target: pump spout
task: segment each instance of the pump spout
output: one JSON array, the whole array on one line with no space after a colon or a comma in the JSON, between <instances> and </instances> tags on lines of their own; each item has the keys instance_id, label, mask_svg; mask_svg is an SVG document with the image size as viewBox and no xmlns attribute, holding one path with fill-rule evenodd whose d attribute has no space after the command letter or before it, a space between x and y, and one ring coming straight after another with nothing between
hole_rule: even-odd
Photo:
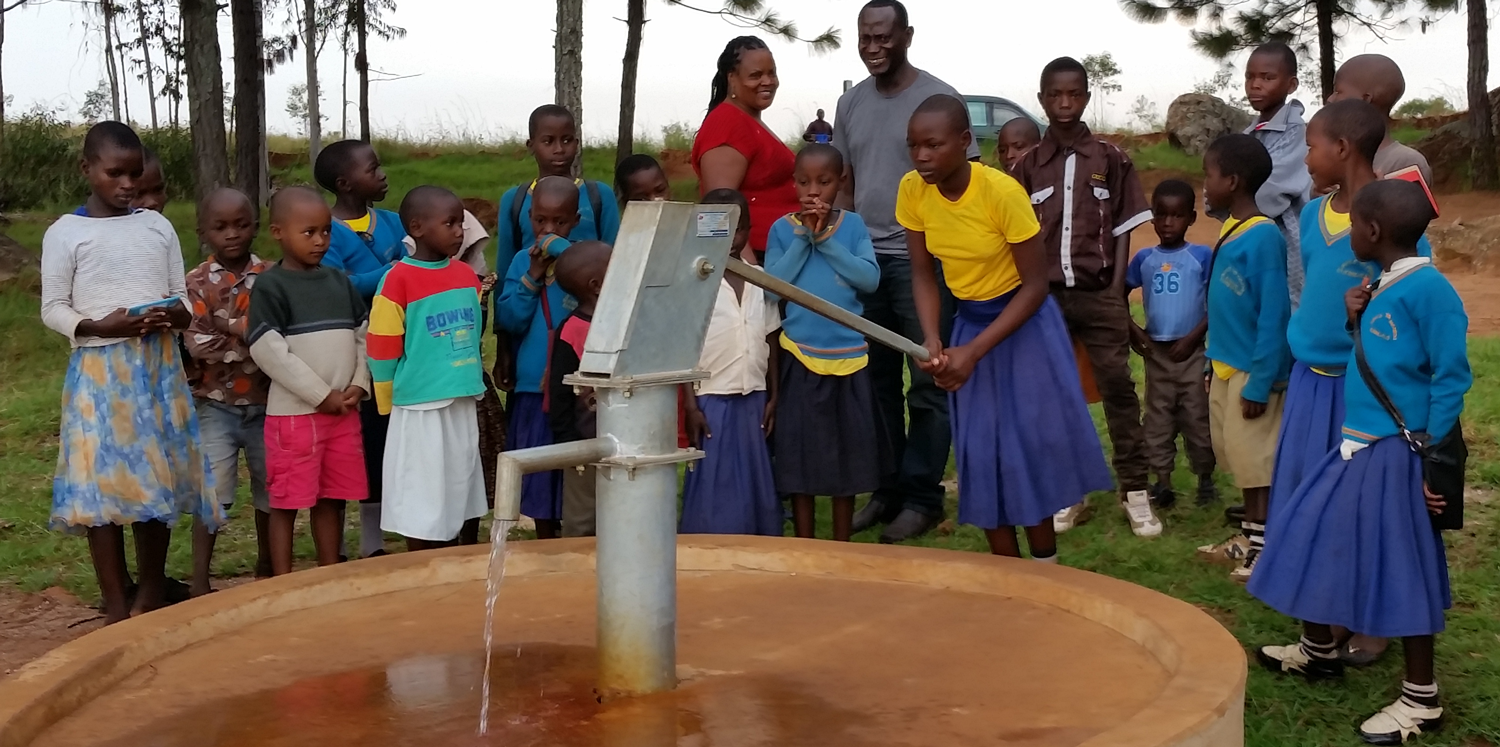
<instances>
[{"instance_id":1,"label":"pump spout","mask_svg":"<svg viewBox=\"0 0 1500 747\"><path fill-rule=\"evenodd\" d=\"M587 465L615 455L616 449L614 438L600 437L592 439L504 452L499 455L494 518L498 521L515 521L519 519L522 488L522 477L526 474Z\"/></svg>"}]
</instances>

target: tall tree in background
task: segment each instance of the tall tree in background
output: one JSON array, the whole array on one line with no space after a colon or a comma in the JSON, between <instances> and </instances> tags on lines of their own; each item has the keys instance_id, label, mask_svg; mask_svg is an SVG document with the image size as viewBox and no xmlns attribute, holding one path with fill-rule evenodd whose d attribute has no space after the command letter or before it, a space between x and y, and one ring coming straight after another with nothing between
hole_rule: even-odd
<instances>
[{"instance_id":1,"label":"tall tree in background","mask_svg":"<svg viewBox=\"0 0 1500 747\"><path fill-rule=\"evenodd\" d=\"M1218 61L1227 58L1237 52L1273 40L1286 42L1306 54L1316 45L1321 91L1331 92L1336 68L1337 38L1341 29L1362 28L1381 38L1398 24L1397 16L1408 4L1408 0L1118 0L1125 13L1138 21L1152 23L1175 19L1185 24L1206 23L1206 27L1192 31L1195 48Z\"/></svg>"},{"instance_id":2,"label":"tall tree in background","mask_svg":"<svg viewBox=\"0 0 1500 747\"><path fill-rule=\"evenodd\" d=\"M558 0L556 17L554 75L555 103L568 109L574 116L580 138L583 131L582 69L583 21L583 0ZM582 148L572 167L575 178L581 171Z\"/></svg>"},{"instance_id":3,"label":"tall tree in background","mask_svg":"<svg viewBox=\"0 0 1500 747\"><path fill-rule=\"evenodd\" d=\"M261 0L230 0L234 65L235 157L234 184L258 205L262 204L265 196L261 192L266 140L262 115L265 103L265 73L263 15Z\"/></svg>"},{"instance_id":4,"label":"tall tree in background","mask_svg":"<svg viewBox=\"0 0 1500 747\"><path fill-rule=\"evenodd\" d=\"M217 22L216 0L179 0L190 127L195 162L196 196L200 200L214 189L230 184L224 110L224 96Z\"/></svg>"},{"instance_id":5,"label":"tall tree in background","mask_svg":"<svg viewBox=\"0 0 1500 747\"><path fill-rule=\"evenodd\" d=\"M1456 11L1460 5L1467 5L1467 43L1468 51L1466 95L1469 115L1468 119L1473 146L1471 166L1471 185L1477 189L1500 189L1500 166L1497 161L1494 114L1487 88L1489 68L1489 49L1488 40L1489 20L1486 0L1425 0L1424 5L1430 10L1441 12ZM1423 31L1430 21L1424 20Z\"/></svg>"},{"instance_id":6,"label":"tall tree in background","mask_svg":"<svg viewBox=\"0 0 1500 747\"><path fill-rule=\"evenodd\" d=\"M112 0L101 0L99 6L102 17L102 25L104 37L104 57L106 65L106 72L109 83L111 96L112 118L117 121L123 121L120 104L120 82L121 72L117 68L115 53L116 40L114 36L113 25L114 8Z\"/></svg>"},{"instance_id":7,"label":"tall tree in background","mask_svg":"<svg viewBox=\"0 0 1500 747\"><path fill-rule=\"evenodd\" d=\"M352 27L356 43L355 65L359 81L358 88L359 104L360 140L370 143L371 133L369 97L370 69L368 54L368 40L371 35L387 41L404 38L406 29L392 25L385 20L385 13L395 13L396 5L395 0L350 0L347 12L348 25ZM581 25L579 35L581 47Z\"/></svg>"},{"instance_id":8,"label":"tall tree in background","mask_svg":"<svg viewBox=\"0 0 1500 747\"><path fill-rule=\"evenodd\" d=\"M303 4L303 31L304 57L306 76L307 99L309 112L307 120L310 162L315 162L321 150L321 117L319 106L321 96L318 83L317 62L319 47L319 14L316 0L305 0Z\"/></svg>"},{"instance_id":9,"label":"tall tree in background","mask_svg":"<svg viewBox=\"0 0 1500 747\"><path fill-rule=\"evenodd\" d=\"M668 4L706 14L718 16L733 25L760 30L788 41L808 43L814 52L821 54L837 50L842 45L838 29L831 28L811 40L800 37L796 24L783 20L765 5L764 0L722 0L722 7L718 9L703 8L681 0L667 0ZM637 81L646 10L645 0L627 0L627 40L622 66L620 115L617 139L617 162L633 153Z\"/></svg>"},{"instance_id":10,"label":"tall tree in background","mask_svg":"<svg viewBox=\"0 0 1500 747\"><path fill-rule=\"evenodd\" d=\"M114 0L104 0L103 6L107 9L112 8L106 19L106 23L110 28L114 42L114 53L118 58L116 66L124 117L123 121L128 124L132 121L128 93L128 78L126 52L126 42L120 34L117 22L118 18L121 14L120 8L114 5Z\"/></svg>"},{"instance_id":11,"label":"tall tree in background","mask_svg":"<svg viewBox=\"0 0 1500 747\"><path fill-rule=\"evenodd\" d=\"M10 11L22 6L28 0L15 0L8 4L0 0L0 71L3 71L3 49L5 38L5 15ZM3 146L6 102L3 81L3 74L0 74L0 146Z\"/></svg>"},{"instance_id":12,"label":"tall tree in background","mask_svg":"<svg viewBox=\"0 0 1500 747\"><path fill-rule=\"evenodd\" d=\"M152 26L148 22L147 8L148 0L134 0L139 34L138 43L143 57L144 71L149 107L151 128L156 130L159 126L157 103L157 91L151 53Z\"/></svg>"}]
</instances>

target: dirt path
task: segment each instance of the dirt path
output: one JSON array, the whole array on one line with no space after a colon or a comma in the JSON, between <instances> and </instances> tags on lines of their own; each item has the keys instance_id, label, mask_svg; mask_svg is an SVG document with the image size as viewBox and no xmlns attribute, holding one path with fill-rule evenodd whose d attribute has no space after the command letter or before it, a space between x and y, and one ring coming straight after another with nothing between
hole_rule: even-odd
<instances>
[{"instance_id":1,"label":"dirt path","mask_svg":"<svg viewBox=\"0 0 1500 747\"><path fill-rule=\"evenodd\" d=\"M82 635L102 627L102 618L97 612L60 587L53 587L39 594L26 594L0 586L0 677L6 676L26 663L57 647Z\"/></svg>"}]
</instances>

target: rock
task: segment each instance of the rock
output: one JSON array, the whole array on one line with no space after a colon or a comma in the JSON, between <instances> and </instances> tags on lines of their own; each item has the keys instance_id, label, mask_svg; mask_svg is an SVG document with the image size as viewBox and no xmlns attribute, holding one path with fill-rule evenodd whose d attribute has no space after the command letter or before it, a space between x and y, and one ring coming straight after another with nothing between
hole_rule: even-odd
<instances>
[{"instance_id":1,"label":"rock","mask_svg":"<svg viewBox=\"0 0 1500 747\"><path fill-rule=\"evenodd\" d=\"M1434 258L1438 265L1445 271L1463 271L1493 273L1500 265L1500 214L1469 220L1462 219L1450 224L1434 224L1428 228L1427 237L1432 245Z\"/></svg>"},{"instance_id":2,"label":"rock","mask_svg":"<svg viewBox=\"0 0 1500 747\"><path fill-rule=\"evenodd\" d=\"M0 234L0 284L7 283L22 275L25 270L37 267L37 259L35 254L4 234Z\"/></svg>"},{"instance_id":3,"label":"rock","mask_svg":"<svg viewBox=\"0 0 1500 747\"><path fill-rule=\"evenodd\" d=\"M1180 96L1169 106L1166 119L1166 130L1169 143L1193 156L1201 156L1212 141L1226 134L1242 132L1252 121L1251 115L1211 95L1194 93Z\"/></svg>"},{"instance_id":4,"label":"rock","mask_svg":"<svg viewBox=\"0 0 1500 747\"><path fill-rule=\"evenodd\" d=\"M67 606L83 606L77 597L62 587L53 586L41 591L40 596L56 604Z\"/></svg>"},{"instance_id":5,"label":"rock","mask_svg":"<svg viewBox=\"0 0 1500 747\"><path fill-rule=\"evenodd\" d=\"M462 198L463 206L478 219L485 229L493 234L497 230L498 220L498 204L486 198Z\"/></svg>"},{"instance_id":6,"label":"rock","mask_svg":"<svg viewBox=\"0 0 1500 747\"><path fill-rule=\"evenodd\" d=\"M1412 146L1426 158L1433 172L1433 182L1431 186L1434 191L1453 191L1462 188L1472 156L1472 147L1469 124L1466 119L1460 119L1431 132Z\"/></svg>"}]
</instances>

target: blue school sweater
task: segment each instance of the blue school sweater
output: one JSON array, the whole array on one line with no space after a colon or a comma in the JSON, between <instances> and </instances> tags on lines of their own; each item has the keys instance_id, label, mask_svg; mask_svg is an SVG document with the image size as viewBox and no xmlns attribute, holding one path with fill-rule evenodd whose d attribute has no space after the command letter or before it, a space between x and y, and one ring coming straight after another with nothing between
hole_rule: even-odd
<instances>
[{"instance_id":1,"label":"blue school sweater","mask_svg":"<svg viewBox=\"0 0 1500 747\"><path fill-rule=\"evenodd\" d=\"M530 250L515 254L510 263L495 310L496 325L519 340L516 361L517 371L516 392L541 393L548 360L549 341L553 329L560 327L576 304L576 300L555 283L552 265L548 269L544 280L545 294L529 276ZM557 258L571 245L568 239L550 235L542 238L542 245L550 256ZM551 320L550 326L543 305L544 301Z\"/></svg>"},{"instance_id":2,"label":"blue school sweater","mask_svg":"<svg viewBox=\"0 0 1500 747\"><path fill-rule=\"evenodd\" d=\"M811 237L796 215L787 215L773 224L768 237L765 266L769 274L819 296L854 314L864 312L857 293L875 291L879 286L880 273L867 227L858 214L842 209L831 220L830 226L817 237ZM794 304L787 304L784 333L804 358L827 360L857 359L867 355L868 345L863 335Z\"/></svg>"},{"instance_id":3,"label":"blue school sweater","mask_svg":"<svg viewBox=\"0 0 1500 747\"><path fill-rule=\"evenodd\" d=\"M1332 196L1324 196L1313 201L1304 208L1301 219L1301 253L1304 272L1304 284L1301 302L1291 318L1287 333L1287 339L1293 358L1304 365L1332 373L1342 372L1351 358L1352 340L1346 328L1347 316L1344 297L1349 289L1378 277L1382 272L1375 262L1360 262L1354 256L1347 229L1334 233L1326 224L1323 204ZM1431 246L1424 236L1418 243L1419 256L1431 257Z\"/></svg>"},{"instance_id":4,"label":"blue school sweater","mask_svg":"<svg viewBox=\"0 0 1500 747\"><path fill-rule=\"evenodd\" d=\"M1254 402L1266 402L1274 386L1287 380L1290 369L1290 359L1286 343L1286 332L1290 309L1284 240L1275 222L1263 219L1240 229L1220 246L1215 257L1208 295L1208 359L1249 374L1241 397Z\"/></svg>"},{"instance_id":5,"label":"blue school sweater","mask_svg":"<svg viewBox=\"0 0 1500 747\"><path fill-rule=\"evenodd\" d=\"M1466 345L1468 319L1459 295L1437 269L1428 264L1410 271L1377 288L1364 312L1359 331L1368 363L1413 432L1427 432L1438 441L1456 425L1472 380ZM1386 413L1363 380L1352 353L1347 362L1349 373L1345 378L1346 413L1343 434L1348 439L1368 443L1399 433L1393 419Z\"/></svg>"},{"instance_id":6,"label":"blue school sweater","mask_svg":"<svg viewBox=\"0 0 1500 747\"><path fill-rule=\"evenodd\" d=\"M333 220L329 248L322 261L323 265L345 271L367 305L371 303L386 272L406 255L404 240L407 234L397 214L386 210L371 208L370 240L366 240L337 219Z\"/></svg>"},{"instance_id":7,"label":"blue school sweater","mask_svg":"<svg viewBox=\"0 0 1500 747\"><path fill-rule=\"evenodd\" d=\"M495 239L497 268L508 267L513 257L517 254L516 247L531 247L535 242L529 216L531 207L531 189L535 186L534 182L508 189L503 195L498 208L498 220ZM611 188L602 182L592 182L600 194L600 215L594 215L586 181L578 179L580 222L569 233L569 241L599 240L612 246L616 241L620 225L620 214L617 200ZM513 221L518 194L522 200L519 221ZM520 241L515 240L517 223L520 230Z\"/></svg>"}]
</instances>

